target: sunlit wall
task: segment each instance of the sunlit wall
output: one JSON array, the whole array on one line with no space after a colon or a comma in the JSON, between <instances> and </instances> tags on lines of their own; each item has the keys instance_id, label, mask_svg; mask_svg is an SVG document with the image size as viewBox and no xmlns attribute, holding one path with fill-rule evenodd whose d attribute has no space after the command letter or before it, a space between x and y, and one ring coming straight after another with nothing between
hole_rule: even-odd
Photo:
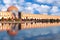
<instances>
[{"instance_id":1,"label":"sunlit wall","mask_svg":"<svg viewBox=\"0 0 60 40\"><path fill-rule=\"evenodd\" d=\"M25 19L27 18L28 19L60 19L60 16L51 15L47 15L37 14L26 13L22 12L21 15L22 17L20 18Z\"/></svg>"}]
</instances>

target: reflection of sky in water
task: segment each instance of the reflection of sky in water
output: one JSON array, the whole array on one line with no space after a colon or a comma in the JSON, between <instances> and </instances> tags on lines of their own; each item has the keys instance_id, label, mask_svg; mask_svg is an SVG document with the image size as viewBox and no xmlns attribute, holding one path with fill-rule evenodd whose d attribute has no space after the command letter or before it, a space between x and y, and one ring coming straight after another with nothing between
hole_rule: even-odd
<instances>
[{"instance_id":1,"label":"reflection of sky in water","mask_svg":"<svg viewBox=\"0 0 60 40\"><path fill-rule=\"evenodd\" d=\"M60 40L60 27L58 26L56 27L51 27L45 28L41 28L29 29L19 30L18 34L14 36L12 36L8 35L6 31L0 32L0 40Z\"/></svg>"}]
</instances>

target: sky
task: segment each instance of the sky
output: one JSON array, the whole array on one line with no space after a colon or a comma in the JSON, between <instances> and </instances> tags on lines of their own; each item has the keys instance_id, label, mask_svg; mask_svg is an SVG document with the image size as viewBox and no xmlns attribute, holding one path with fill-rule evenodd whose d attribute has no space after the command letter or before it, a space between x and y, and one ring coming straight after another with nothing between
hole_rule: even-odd
<instances>
[{"instance_id":1,"label":"sky","mask_svg":"<svg viewBox=\"0 0 60 40\"><path fill-rule=\"evenodd\" d=\"M56 15L60 16L60 0L0 0L0 11L6 11L9 6L13 6L12 5L17 7L20 12L30 13L35 14L41 14L52 15Z\"/></svg>"}]
</instances>

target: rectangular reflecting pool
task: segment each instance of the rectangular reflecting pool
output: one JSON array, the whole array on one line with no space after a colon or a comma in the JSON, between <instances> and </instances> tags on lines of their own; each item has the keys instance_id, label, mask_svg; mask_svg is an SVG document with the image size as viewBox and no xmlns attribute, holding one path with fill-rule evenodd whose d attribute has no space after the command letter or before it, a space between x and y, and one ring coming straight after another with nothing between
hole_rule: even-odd
<instances>
[{"instance_id":1,"label":"rectangular reflecting pool","mask_svg":"<svg viewBox=\"0 0 60 40\"><path fill-rule=\"evenodd\" d=\"M24 22L26 23L0 23L0 40L60 40L60 23L42 23L32 22L28 22L30 23Z\"/></svg>"}]
</instances>

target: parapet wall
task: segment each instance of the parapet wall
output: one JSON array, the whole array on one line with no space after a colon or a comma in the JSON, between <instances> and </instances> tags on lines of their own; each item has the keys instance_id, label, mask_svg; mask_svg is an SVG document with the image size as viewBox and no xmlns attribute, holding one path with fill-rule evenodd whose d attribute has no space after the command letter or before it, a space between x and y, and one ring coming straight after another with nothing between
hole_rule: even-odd
<instances>
[{"instance_id":1,"label":"parapet wall","mask_svg":"<svg viewBox=\"0 0 60 40\"><path fill-rule=\"evenodd\" d=\"M60 19L60 16L51 15L47 15L37 14L26 13L22 12L21 15L22 20L23 19L27 19L25 18L30 19Z\"/></svg>"}]
</instances>

